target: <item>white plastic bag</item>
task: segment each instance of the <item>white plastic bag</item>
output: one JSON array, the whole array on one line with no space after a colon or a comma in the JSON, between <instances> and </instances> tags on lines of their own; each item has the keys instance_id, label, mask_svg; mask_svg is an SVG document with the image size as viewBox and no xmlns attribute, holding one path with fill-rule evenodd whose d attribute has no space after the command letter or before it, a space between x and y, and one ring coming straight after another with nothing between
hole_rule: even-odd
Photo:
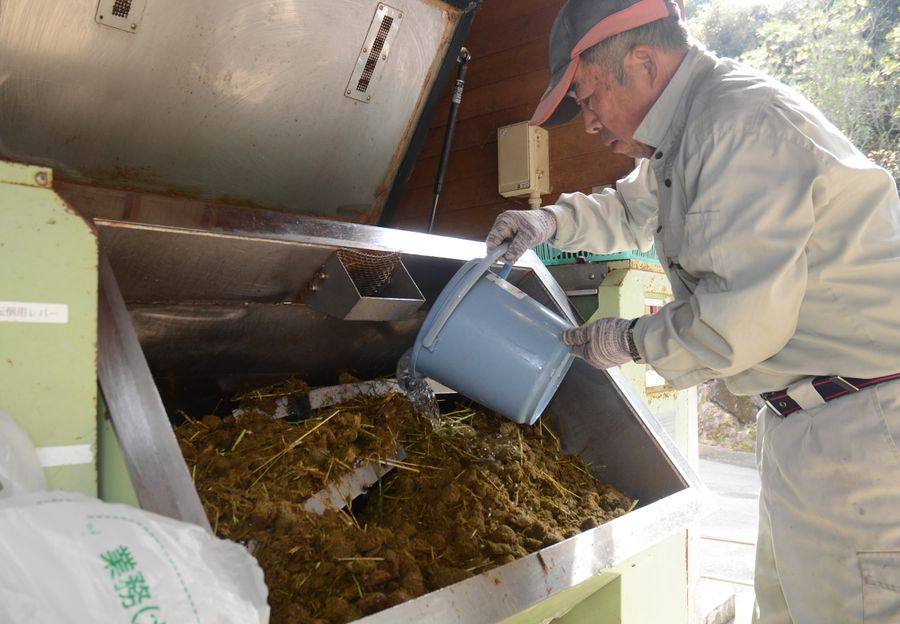
<instances>
[{"instance_id":1,"label":"white plastic bag","mask_svg":"<svg viewBox=\"0 0 900 624\"><path fill-rule=\"evenodd\" d=\"M241 545L212 536L202 528L128 506L107 503L78 494L51 492L25 494L0 500L0 622L20 624L108 623L153 624L223 623L266 624L269 619L267 592L259 565Z\"/></svg>"},{"instance_id":2,"label":"white plastic bag","mask_svg":"<svg viewBox=\"0 0 900 624\"><path fill-rule=\"evenodd\" d=\"M12 418L4 412L0 410L0 499L7 498L17 493L46 491L47 486L43 471L39 461L37 453L29 437L23 432Z\"/></svg>"},{"instance_id":3,"label":"white plastic bag","mask_svg":"<svg viewBox=\"0 0 900 624\"><path fill-rule=\"evenodd\" d=\"M39 491L46 487L33 445L12 419L0 413L0 560L0 624L232 624L268 624L267 588L259 564L240 544L215 537L200 527L125 505L108 503L76 493Z\"/></svg>"}]
</instances>

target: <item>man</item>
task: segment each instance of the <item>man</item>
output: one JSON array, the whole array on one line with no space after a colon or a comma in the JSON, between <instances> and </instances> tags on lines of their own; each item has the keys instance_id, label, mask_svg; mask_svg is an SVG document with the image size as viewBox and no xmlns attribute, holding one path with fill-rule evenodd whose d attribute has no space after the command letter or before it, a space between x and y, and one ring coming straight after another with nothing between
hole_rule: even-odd
<instances>
[{"instance_id":1,"label":"man","mask_svg":"<svg viewBox=\"0 0 900 624\"><path fill-rule=\"evenodd\" d=\"M608 253L655 248L672 284L675 300L655 314L634 319L604 318L562 334L574 353L600 369L634 360L650 364L677 389L720 377L736 395L763 394L770 406L760 413L757 455L762 484L756 574L757 620L767 623L900 622L900 263L900 201L891 175L869 161L801 95L750 68L711 55L689 39L672 0L569 0L556 19L550 38L551 81L531 124L556 125L580 114L585 127L613 151L641 159L631 174L600 194L563 194L555 206L501 213L487 238L489 248L511 239L505 259L512 262L526 249L546 240L560 249Z\"/></svg>"}]
</instances>

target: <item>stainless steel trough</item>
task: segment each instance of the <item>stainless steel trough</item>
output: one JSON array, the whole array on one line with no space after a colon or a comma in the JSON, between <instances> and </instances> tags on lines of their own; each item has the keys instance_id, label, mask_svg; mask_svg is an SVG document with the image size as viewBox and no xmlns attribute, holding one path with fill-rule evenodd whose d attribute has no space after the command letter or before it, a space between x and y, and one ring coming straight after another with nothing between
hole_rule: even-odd
<instances>
[{"instance_id":1,"label":"stainless steel trough","mask_svg":"<svg viewBox=\"0 0 900 624\"><path fill-rule=\"evenodd\" d=\"M340 372L352 372L363 379L392 374L398 358L410 346L429 307L450 277L466 260L485 254L482 243L180 199L65 184L57 189L72 206L93 217L158 390L170 410L255 384L297 375L317 384L330 384ZM622 517L506 565L360 620L367 623L432 622L494 623L521 612L608 569L688 527L708 507L708 499L688 465L618 371L600 372L576 361L544 416L557 429L564 448L603 468L599 476L640 501L636 509ZM310 308L296 298L325 259L339 248L398 253L427 302L408 319L376 321L339 320ZM515 266L510 278L521 290L565 315L572 315L563 293L536 256L529 253Z\"/></svg>"}]
</instances>

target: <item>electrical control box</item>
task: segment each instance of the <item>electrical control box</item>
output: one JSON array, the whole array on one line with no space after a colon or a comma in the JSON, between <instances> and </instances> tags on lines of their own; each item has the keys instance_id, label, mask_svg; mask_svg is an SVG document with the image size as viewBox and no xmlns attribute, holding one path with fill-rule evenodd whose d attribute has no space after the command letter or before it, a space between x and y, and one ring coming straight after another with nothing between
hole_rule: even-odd
<instances>
[{"instance_id":1,"label":"electrical control box","mask_svg":"<svg viewBox=\"0 0 900 624\"><path fill-rule=\"evenodd\" d=\"M529 126L526 121L498 128L498 151L499 193L505 197L541 194L550 193L549 174L549 146L548 133L544 128Z\"/></svg>"}]
</instances>

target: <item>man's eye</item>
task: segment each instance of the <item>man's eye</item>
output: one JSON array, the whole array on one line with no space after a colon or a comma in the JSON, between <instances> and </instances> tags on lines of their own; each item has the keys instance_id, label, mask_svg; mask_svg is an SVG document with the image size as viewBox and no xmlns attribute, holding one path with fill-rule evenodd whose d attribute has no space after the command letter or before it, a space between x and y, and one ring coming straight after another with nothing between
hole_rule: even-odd
<instances>
[{"instance_id":1,"label":"man's eye","mask_svg":"<svg viewBox=\"0 0 900 624\"><path fill-rule=\"evenodd\" d=\"M574 100L574 101L579 108L585 108L588 104L589 98L590 100L590 95L586 96L582 98L578 98L576 92L573 90L566 95Z\"/></svg>"}]
</instances>

